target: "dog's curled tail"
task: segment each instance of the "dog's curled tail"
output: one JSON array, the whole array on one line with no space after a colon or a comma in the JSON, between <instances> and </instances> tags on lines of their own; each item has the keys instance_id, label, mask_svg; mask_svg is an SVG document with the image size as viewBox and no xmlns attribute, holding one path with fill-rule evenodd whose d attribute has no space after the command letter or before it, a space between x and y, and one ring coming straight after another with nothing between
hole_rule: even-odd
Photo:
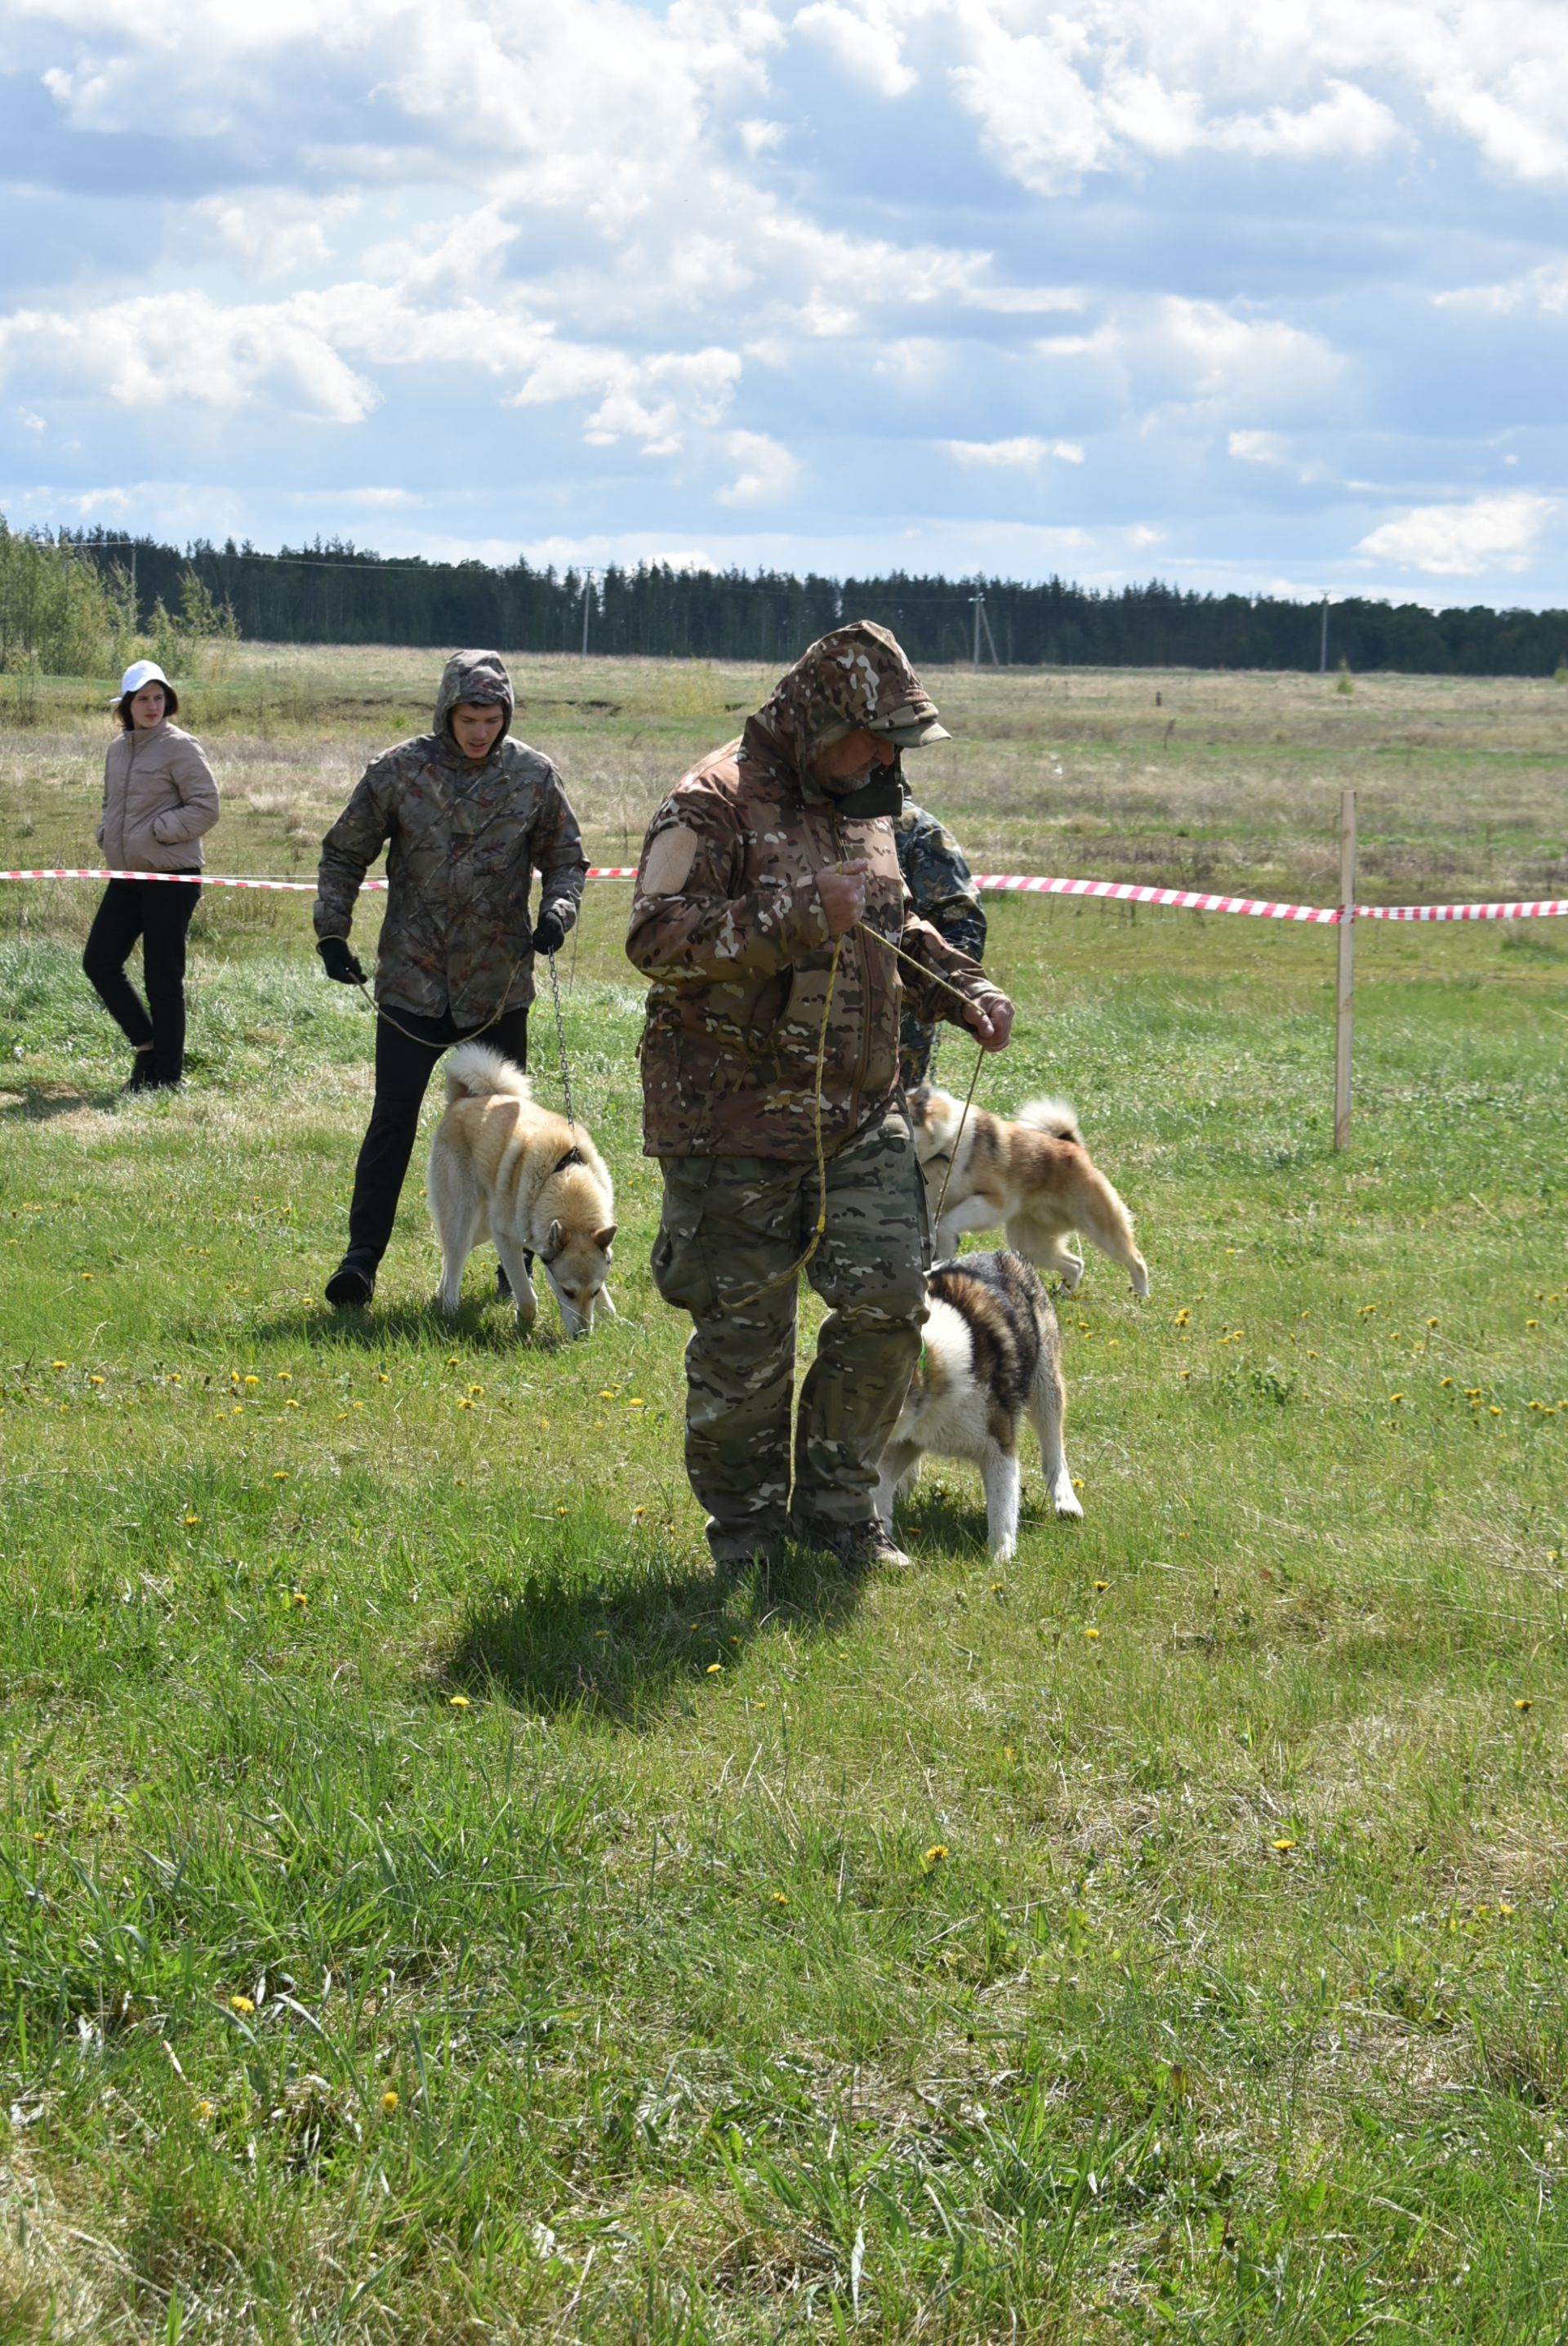
<instances>
[{"instance_id":1,"label":"dog's curled tail","mask_svg":"<svg viewBox=\"0 0 1568 2346\"><path fill-rule=\"evenodd\" d=\"M1021 1126L1084 1146L1084 1137L1078 1123L1075 1110L1070 1103L1044 1096L1020 1106L1014 1121Z\"/></svg>"},{"instance_id":2,"label":"dog's curled tail","mask_svg":"<svg viewBox=\"0 0 1568 2346\"><path fill-rule=\"evenodd\" d=\"M460 1045L447 1058L444 1072L448 1104L465 1097L481 1097L495 1095L530 1100L532 1095L529 1076L501 1052L477 1040Z\"/></svg>"}]
</instances>

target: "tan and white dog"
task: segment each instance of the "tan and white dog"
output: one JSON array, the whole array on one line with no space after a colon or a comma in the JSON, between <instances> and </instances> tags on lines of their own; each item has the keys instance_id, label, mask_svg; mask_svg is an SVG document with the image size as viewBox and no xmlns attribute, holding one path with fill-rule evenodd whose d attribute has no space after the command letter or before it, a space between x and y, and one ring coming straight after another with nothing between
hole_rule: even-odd
<instances>
[{"instance_id":1,"label":"tan and white dog","mask_svg":"<svg viewBox=\"0 0 1568 2346\"><path fill-rule=\"evenodd\" d=\"M1065 1395L1061 1372L1061 1338L1053 1307L1036 1270L1015 1251L979 1252L933 1267L927 1280L928 1312L920 1362L881 1463L875 1509L891 1532L893 1499L913 1486L924 1454L958 1458L978 1466L985 1491L989 1547L993 1561L1005 1564L1015 1554L1021 1488L1018 1439L1025 1417L1036 1431L1050 1501L1059 1518L1083 1515L1063 1446Z\"/></svg>"},{"instance_id":2,"label":"tan and white dog","mask_svg":"<svg viewBox=\"0 0 1568 2346\"><path fill-rule=\"evenodd\" d=\"M470 1252L487 1236L493 1239L514 1296L518 1325L531 1328L538 1307L528 1268L535 1256L543 1266L569 1336L591 1331L596 1305L616 1317L606 1283L616 1231L612 1185L607 1169L586 1132L534 1101L528 1076L496 1050L476 1040L457 1046L445 1064L447 1107L432 1141L427 1198L443 1257L438 1300L449 1317L458 1310L463 1270Z\"/></svg>"},{"instance_id":3,"label":"tan and white dog","mask_svg":"<svg viewBox=\"0 0 1568 2346\"><path fill-rule=\"evenodd\" d=\"M1132 1219L1115 1190L1091 1161L1072 1107L1045 1098L1025 1104L1012 1123L972 1106L965 1120L961 1102L926 1084L911 1094L909 1103L915 1140L933 1213L947 1182L935 1243L939 1259L956 1251L960 1233L1003 1226L1008 1245L1048 1275L1059 1276L1070 1294L1083 1275L1083 1260L1065 1248L1065 1239L1075 1229L1128 1270L1135 1294L1149 1294L1148 1267L1135 1240Z\"/></svg>"}]
</instances>

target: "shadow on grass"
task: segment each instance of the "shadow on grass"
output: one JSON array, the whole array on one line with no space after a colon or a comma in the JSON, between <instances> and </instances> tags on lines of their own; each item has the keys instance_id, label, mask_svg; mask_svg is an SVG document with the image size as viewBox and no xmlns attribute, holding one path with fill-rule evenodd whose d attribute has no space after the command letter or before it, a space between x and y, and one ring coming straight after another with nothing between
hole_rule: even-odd
<instances>
[{"instance_id":1,"label":"shadow on grass","mask_svg":"<svg viewBox=\"0 0 1568 2346\"><path fill-rule=\"evenodd\" d=\"M6 1124L40 1123L87 1107L111 1112L123 1106L134 1112L136 1102L125 1095L117 1083L88 1088L62 1088L25 1080L0 1084L0 1127Z\"/></svg>"},{"instance_id":2,"label":"shadow on grass","mask_svg":"<svg viewBox=\"0 0 1568 2346\"><path fill-rule=\"evenodd\" d=\"M432 1300L411 1299L365 1309L300 1304L282 1307L255 1324L259 1337L297 1340L315 1344L333 1343L376 1354L392 1345L443 1343L460 1339L470 1351L500 1355L523 1352L545 1355L569 1351L575 1340L566 1338L551 1304L548 1314L543 1299L532 1331L519 1331L511 1304L494 1300L464 1301L456 1316L449 1320Z\"/></svg>"},{"instance_id":3,"label":"shadow on grass","mask_svg":"<svg viewBox=\"0 0 1568 2346\"><path fill-rule=\"evenodd\" d=\"M444 1691L483 1694L546 1716L573 1711L634 1729L653 1724L675 1699L694 1698L701 1688L738 1664L748 1648L772 1627L786 1623L807 1634L837 1635L859 1606L864 1579L810 1552L788 1549L773 1566L724 1577L675 1557L636 1559L632 1585L584 1586L567 1559L537 1566L516 1591L494 1591L473 1606L443 1669Z\"/></svg>"}]
</instances>

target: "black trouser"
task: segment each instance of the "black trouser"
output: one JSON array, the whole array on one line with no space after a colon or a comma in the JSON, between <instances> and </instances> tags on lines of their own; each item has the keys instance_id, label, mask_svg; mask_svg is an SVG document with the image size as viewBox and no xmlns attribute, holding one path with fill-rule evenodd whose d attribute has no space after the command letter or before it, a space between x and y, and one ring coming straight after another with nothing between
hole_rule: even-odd
<instances>
[{"instance_id":1,"label":"black trouser","mask_svg":"<svg viewBox=\"0 0 1568 2346\"><path fill-rule=\"evenodd\" d=\"M449 1012L439 1018L423 1017L399 1007L377 1017L375 1057L375 1092L371 1119L357 1160L349 1222L349 1243L345 1260L373 1275L391 1239L400 1194L413 1148L422 1103L442 1050L476 1035L520 1066L526 1066L528 1008L514 1007L481 1030L453 1023Z\"/></svg>"},{"instance_id":2,"label":"black trouser","mask_svg":"<svg viewBox=\"0 0 1568 2346\"><path fill-rule=\"evenodd\" d=\"M201 890L190 881L110 880L92 923L83 956L83 971L135 1049L151 1043L152 1081L159 1085L179 1083L183 1073L186 1017L184 989L187 934ZM146 1005L125 975L125 965L138 938L142 941Z\"/></svg>"}]
</instances>

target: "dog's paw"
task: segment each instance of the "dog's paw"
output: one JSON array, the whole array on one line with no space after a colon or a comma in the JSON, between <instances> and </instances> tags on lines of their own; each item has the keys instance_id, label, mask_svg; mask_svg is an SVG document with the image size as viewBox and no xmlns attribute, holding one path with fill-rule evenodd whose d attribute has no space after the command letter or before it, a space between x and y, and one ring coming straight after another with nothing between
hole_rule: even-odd
<instances>
[{"instance_id":1,"label":"dog's paw","mask_svg":"<svg viewBox=\"0 0 1568 2346\"><path fill-rule=\"evenodd\" d=\"M1005 1539L991 1550L991 1559L993 1566L1004 1566L1013 1562L1016 1553L1016 1539Z\"/></svg>"},{"instance_id":2,"label":"dog's paw","mask_svg":"<svg viewBox=\"0 0 1568 2346\"><path fill-rule=\"evenodd\" d=\"M1074 1490L1070 1477L1064 1474L1057 1478L1053 1487L1052 1499L1056 1516L1060 1519L1083 1519L1084 1508Z\"/></svg>"}]
</instances>

